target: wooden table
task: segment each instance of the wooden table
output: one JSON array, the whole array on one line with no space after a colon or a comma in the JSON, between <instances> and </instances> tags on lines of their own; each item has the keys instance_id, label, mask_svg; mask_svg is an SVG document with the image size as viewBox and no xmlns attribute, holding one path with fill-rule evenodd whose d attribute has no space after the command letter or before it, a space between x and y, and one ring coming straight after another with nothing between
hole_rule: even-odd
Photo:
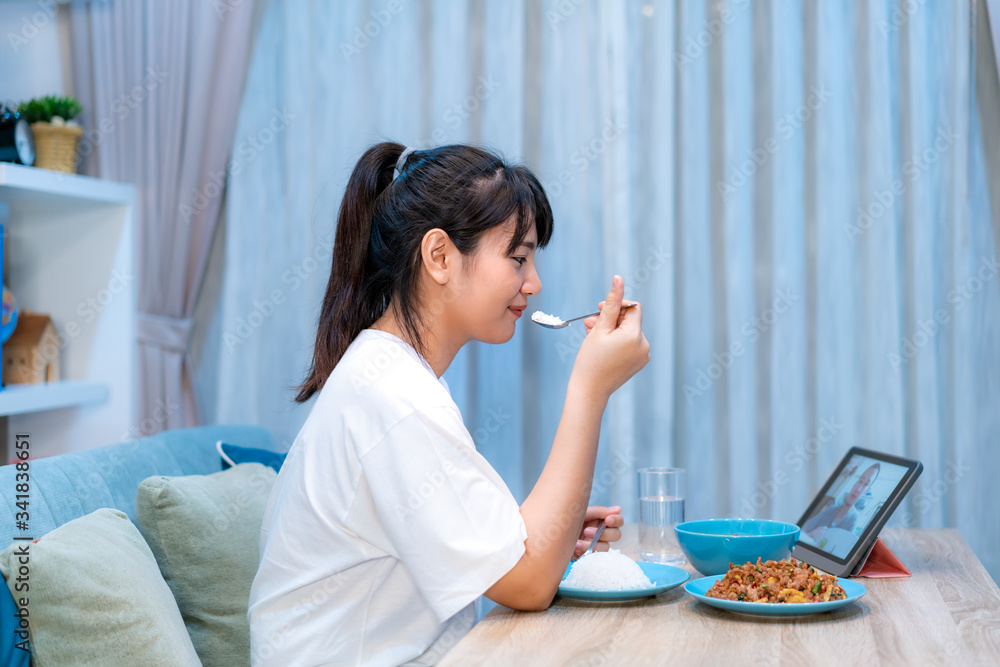
<instances>
[{"instance_id":1,"label":"wooden table","mask_svg":"<svg viewBox=\"0 0 1000 667\"><path fill-rule=\"evenodd\" d=\"M545 612L518 612L498 605L447 654L439 665L515 665L720 665L731 667L746 665L1000 665L1000 591L957 529L896 529L883 531L883 539L914 575L910 578L858 579L868 590L860 601L826 614L792 619L745 617L704 605L685 593L682 586L652 598L627 603L588 603L558 598ZM624 553L637 557L636 527L626 526L619 546ZM693 579L702 576L687 565Z\"/></svg>"}]
</instances>

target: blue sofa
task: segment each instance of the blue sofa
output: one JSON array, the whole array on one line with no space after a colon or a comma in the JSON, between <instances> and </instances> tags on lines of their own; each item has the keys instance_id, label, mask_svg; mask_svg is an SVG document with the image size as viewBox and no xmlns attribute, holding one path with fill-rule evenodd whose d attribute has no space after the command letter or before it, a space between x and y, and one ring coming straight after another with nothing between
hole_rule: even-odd
<instances>
[{"instance_id":1,"label":"blue sofa","mask_svg":"<svg viewBox=\"0 0 1000 667\"><path fill-rule=\"evenodd\" d=\"M134 522L136 494L139 483L146 478L155 475L179 476L219 472L223 468L215 444L220 440L260 449L275 450L271 434L261 427L244 425L214 425L168 431L142 439L73 453L30 461L30 534L35 539L72 520L104 507L120 509ZM0 466L0 487L3 491L0 512L0 551L11 544L15 535L24 535L15 527L15 465Z\"/></svg>"},{"instance_id":2,"label":"blue sofa","mask_svg":"<svg viewBox=\"0 0 1000 667\"><path fill-rule=\"evenodd\" d=\"M0 512L0 551L13 544L15 536L37 538L102 508L112 508L125 514L132 523L136 522L137 490L142 481L155 476L187 479L191 475L209 475L222 471L222 462L215 443L220 440L246 447L274 451L274 442L268 431L260 427L243 425L222 425L169 431L139 440L30 461L29 519L29 531L16 530L16 513L24 510L16 507L16 465L0 466L0 485L2 501ZM155 587L146 589L140 599L154 600L148 605L175 619L173 628L157 624L158 617L139 615L133 619L127 606L101 608L115 618L116 612L127 617L126 626L147 626L151 664L200 664L181 617L176 606L171 613L163 595L173 595L161 578L161 598L155 598ZM53 624L52 607L42 606L42 626L48 634L45 645L49 664L63 664L68 653L80 664L108 664L102 635L90 633L90 627L70 621L68 627L92 640L90 644L75 643L63 634L57 623ZM27 667L28 657L21 644L28 636L13 600L5 589L0 596L4 635L0 640L0 664ZM225 619L213 619L212 631L220 636L215 641L202 630L200 646L217 665L245 665L231 648L240 646L239 632L226 634ZM123 572L134 575L138 566L133 563L130 570L116 569L109 580L109 590L121 584L120 591L134 590L120 576ZM32 599L47 587L58 597L62 584L43 575L39 587L32 583ZM115 645L120 659L114 662L126 665L135 654L122 641ZM121 536L128 532L118 523L110 551L115 554L123 554ZM94 581L93 559L82 556L84 563L91 563L91 570L81 564L86 580ZM152 555L133 525L131 530L150 560ZM233 563L220 558L231 578L235 577ZM53 639L62 649L62 658L53 659ZM229 477L241 486L247 477ZM32 634L32 664L35 660L35 638ZM93 516L88 518L90 531L96 524ZM175 650L188 651L183 661ZM66 532L54 544L64 544ZM90 533L104 546L99 533ZM33 571L37 569L34 554L31 559ZM215 598L214 610L222 609ZM141 577L140 584L154 580ZM162 652L160 644L172 648ZM218 660L220 652L229 659ZM79 604L67 607L79 611ZM16 555L20 545L9 552ZM257 510L263 511L260 497ZM110 514L101 513L104 522ZM240 466L243 475L250 471ZM255 534L251 532L250 540L255 542ZM0 580L6 590L7 582ZM134 598L124 595L126 601Z\"/></svg>"}]
</instances>

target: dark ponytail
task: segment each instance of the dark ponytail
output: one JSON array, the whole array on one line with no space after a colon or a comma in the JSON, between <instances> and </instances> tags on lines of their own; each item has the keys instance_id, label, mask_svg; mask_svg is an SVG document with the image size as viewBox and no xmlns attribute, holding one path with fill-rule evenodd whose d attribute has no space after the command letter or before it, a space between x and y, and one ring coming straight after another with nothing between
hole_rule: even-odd
<instances>
[{"instance_id":1,"label":"dark ponytail","mask_svg":"<svg viewBox=\"0 0 1000 667\"><path fill-rule=\"evenodd\" d=\"M539 247L545 247L552 234L552 211L540 183L526 167L508 164L488 151L465 145L451 145L410 153L396 182L392 180L395 166L405 147L397 143L386 142L370 147L359 160L350 177L339 212L330 275L320 314L312 365L307 378L298 388L297 401L302 403L319 391L354 338L382 316L390 303L396 302L401 325L415 347L420 350L420 317L416 307L416 289L421 264L420 245L426 232L437 227L445 231L463 256L474 253L484 232L517 216L509 251L516 249L534 224Z\"/></svg>"}]
</instances>

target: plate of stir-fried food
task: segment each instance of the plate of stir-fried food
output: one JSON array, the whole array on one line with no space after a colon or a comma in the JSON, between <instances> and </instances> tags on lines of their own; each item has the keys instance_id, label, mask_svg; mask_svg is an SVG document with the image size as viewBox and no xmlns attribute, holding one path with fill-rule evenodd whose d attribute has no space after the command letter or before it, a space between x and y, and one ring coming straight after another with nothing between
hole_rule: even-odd
<instances>
[{"instance_id":1,"label":"plate of stir-fried food","mask_svg":"<svg viewBox=\"0 0 1000 667\"><path fill-rule=\"evenodd\" d=\"M762 561L758 559L756 563L748 561L741 565L730 563L730 569L725 574L701 578L688 583L684 589L702 603L744 614L764 616L795 616L827 612L853 602L866 593L865 586L853 581L843 580L817 570L807 563L793 559Z\"/></svg>"}]
</instances>

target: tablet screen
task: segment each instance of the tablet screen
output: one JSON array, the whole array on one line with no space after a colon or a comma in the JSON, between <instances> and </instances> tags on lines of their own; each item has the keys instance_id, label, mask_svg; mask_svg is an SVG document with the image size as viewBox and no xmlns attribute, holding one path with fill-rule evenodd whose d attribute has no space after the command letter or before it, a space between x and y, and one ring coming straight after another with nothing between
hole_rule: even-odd
<instances>
[{"instance_id":1,"label":"tablet screen","mask_svg":"<svg viewBox=\"0 0 1000 667\"><path fill-rule=\"evenodd\" d=\"M869 524L876 516L910 469L906 466L872 458L859 454L853 454L838 471L836 478L801 525L799 541L843 560L848 556Z\"/></svg>"}]
</instances>

